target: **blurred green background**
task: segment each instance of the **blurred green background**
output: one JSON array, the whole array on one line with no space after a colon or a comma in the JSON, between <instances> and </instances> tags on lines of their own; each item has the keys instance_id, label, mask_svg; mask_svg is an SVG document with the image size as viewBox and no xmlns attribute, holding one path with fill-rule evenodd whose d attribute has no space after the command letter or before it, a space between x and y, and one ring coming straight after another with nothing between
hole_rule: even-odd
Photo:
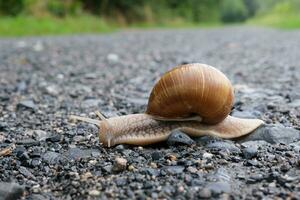
<instances>
[{"instance_id":1,"label":"blurred green background","mask_svg":"<svg viewBox=\"0 0 300 200\"><path fill-rule=\"evenodd\" d=\"M221 26L235 23L277 27L280 28L296 28L300 27L300 0L0 0L0 36L44 35L80 33L108 32L117 30L121 28L150 28L164 27L171 28L213 26Z\"/></svg>"}]
</instances>

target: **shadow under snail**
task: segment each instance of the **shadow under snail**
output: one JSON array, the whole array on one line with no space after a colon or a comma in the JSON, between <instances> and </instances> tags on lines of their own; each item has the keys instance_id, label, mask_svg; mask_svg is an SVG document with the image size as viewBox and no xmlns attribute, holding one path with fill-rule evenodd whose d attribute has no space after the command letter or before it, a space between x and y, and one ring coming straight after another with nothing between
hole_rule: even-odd
<instances>
[{"instance_id":1,"label":"shadow under snail","mask_svg":"<svg viewBox=\"0 0 300 200\"><path fill-rule=\"evenodd\" d=\"M77 116L71 116L72 119L84 121L95 124L100 128L99 135L100 142L109 147L120 144L146 145L166 140L173 130L178 129L191 136L196 137L206 135L210 135L228 139L240 137L250 133L264 123L261 119L243 119L230 116L229 114L233 105L234 97L233 87L228 78L221 72L212 66L196 63L177 66L177 67L165 73L155 85L150 95L146 112L141 114L131 114L123 116L114 117L106 119L102 116L100 120Z\"/></svg>"}]
</instances>

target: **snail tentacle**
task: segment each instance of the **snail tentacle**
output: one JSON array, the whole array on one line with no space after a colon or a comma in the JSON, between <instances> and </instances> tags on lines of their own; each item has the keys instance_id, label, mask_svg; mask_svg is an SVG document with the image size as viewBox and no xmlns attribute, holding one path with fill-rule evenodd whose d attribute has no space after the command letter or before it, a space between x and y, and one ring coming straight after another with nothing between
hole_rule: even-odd
<instances>
[{"instance_id":1,"label":"snail tentacle","mask_svg":"<svg viewBox=\"0 0 300 200\"><path fill-rule=\"evenodd\" d=\"M77 120L86 122L94 124L98 126L99 126L99 125L101 121L96 119L93 119L85 117L78 116L74 115L70 115L69 119L70 118L72 120Z\"/></svg>"},{"instance_id":2,"label":"snail tentacle","mask_svg":"<svg viewBox=\"0 0 300 200\"><path fill-rule=\"evenodd\" d=\"M99 111L95 111L95 114L102 120L106 120L107 118Z\"/></svg>"}]
</instances>

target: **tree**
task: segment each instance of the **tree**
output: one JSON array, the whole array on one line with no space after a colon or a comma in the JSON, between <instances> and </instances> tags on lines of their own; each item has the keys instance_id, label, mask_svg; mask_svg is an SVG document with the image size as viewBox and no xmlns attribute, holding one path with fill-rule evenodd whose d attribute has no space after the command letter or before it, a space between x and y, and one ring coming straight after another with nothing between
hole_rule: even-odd
<instances>
[{"instance_id":1,"label":"tree","mask_svg":"<svg viewBox=\"0 0 300 200\"><path fill-rule=\"evenodd\" d=\"M224 22L240 22L245 21L248 15L247 10L243 1L241 0L223 0L221 6L221 20Z\"/></svg>"}]
</instances>

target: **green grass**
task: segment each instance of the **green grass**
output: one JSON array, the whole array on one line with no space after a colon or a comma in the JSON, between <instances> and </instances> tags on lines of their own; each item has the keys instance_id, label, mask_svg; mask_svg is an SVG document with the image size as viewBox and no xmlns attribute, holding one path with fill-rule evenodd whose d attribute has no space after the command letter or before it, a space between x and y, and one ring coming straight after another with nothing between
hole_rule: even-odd
<instances>
[{"instance_id":1,"label":"green grass","mask_svg":"<svg viewBox=\"0 0 300 200\"><path fill-rule=\"evenodd\" d=\"M214 22L208 23L200 23L200 24L188 22L181 20L177 20L169 21L158 23L137 23L127 26L123 26L119 27L114 23L110 23L98 17L90 16L86 15L86 16L59 18L49 17L39 18L27 16L9 17L0 17L0 36L4 36L8 37L13 36L25 36L48 35L65 35L83 33L105 33L115 31L119 29L144 29L157 28L161 29L168 28L177 28L175 29L186 28L215 27L221 26L221 23Z\"/></svg>"},{"instance_id":2,"label":"green grass","mask_svg":"<svg viewBox=\"0 0 300 200\"><path fill-rule=\"evenodd\" d=\"M121 28L116 25L117 24L110 23L98 17L84 15L84 16L60 18L49 17L39 18L27 16L9 17L0 17L0 36L10 37L23 36L52 35L66 35L84 33L105 33L115 31ZM289 13L268 13L264 15L260 15L248 21L247 24L254 25L267 26L288 29L300 28L300 14L291 12ZM122 29L150 29L157 28L161 29L168 28L174 28L178 29L185 28L204 28L219 27L224 24L216 22L206 23L200 23L200 24L188 22L180 20L175 20L173 21L169 21L158 23L138 23L125 27L123 25Z\"/></svg>"},{"instance_id":3,"label":"green grass","mask_svg":"<svg viewBox=\"0 0 300 200\"><path fill-rule=\"evenodd\" d=\"M202 23L189 22L182 19L175 19L171 20L167 20L163 22L145 23L136 23L132 25L129 26L129 28L136 28L147 29L158 28L162 29L167 28L174 28L178 29L183 28L203 28L218 27L222 25L220 22L200 22Z\"/></svg>"},{"instance_id":4,"label":"green grass","mask_svg":"<svg viewBox=\"0 0 300 200\"><path fill-rule=\"evenodd\" d=\"M295 29L300 28L300 12L299 14L300 6L299 1L293 0L295 1L282 1L276 4L269 12L262 14L261 14L250 20L249 21L248 23L253 24L268 26L286 29Z\"/></svg>"},{"instance_id":5,"label":"green grass","mask_svg":"<svg viewBox=\"0 0 300 200\"><path fill-rule=\"evenodd\" d=\"M55 35L85 33L104 33L114 31L117 26L109 24L100 18L95 17L91 16L69 17L63 18L58 18L50 17L38 18L26 16L19 16L14 18L10 17L0 17L0 36L22 36L45 35Z\"/></svg>"},{"instance_id":6,"label":"green grass","mask_svg":"<svg viewBox=\"0 0 300 200\"><path fill-rule=\"evenodd\" d=\"M248 24L255 25L266 26L284 29L295 29L300 28L300 15L298 14L269 14L267 15L261 16L255 17L255 18L248 21Z\"/></svg>"}]
</instances>

